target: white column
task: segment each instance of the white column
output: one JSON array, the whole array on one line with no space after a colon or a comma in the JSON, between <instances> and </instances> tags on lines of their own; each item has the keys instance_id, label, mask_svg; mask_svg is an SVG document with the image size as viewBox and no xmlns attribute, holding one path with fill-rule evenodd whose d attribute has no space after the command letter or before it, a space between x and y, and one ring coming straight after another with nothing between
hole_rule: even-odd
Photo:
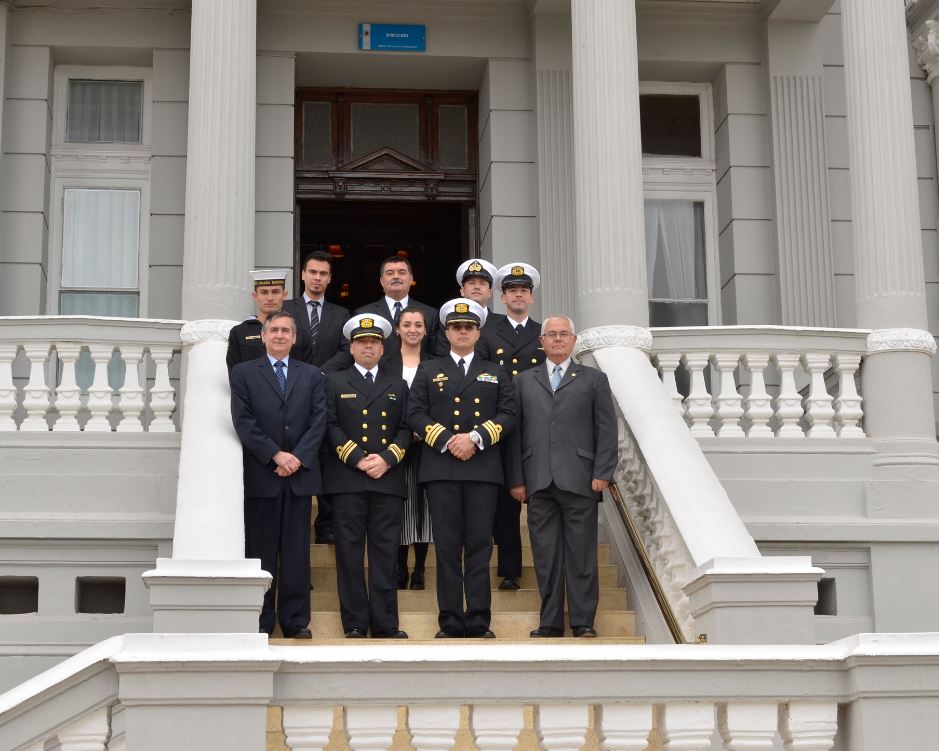
<instances>
[{"instance_id":1,"label":"white column","mask_svg":"<svg viewBox=\"0 0 939 751\"><path fill-rule=\"evenodd\" d=\"M225 351L229 330L248 308L248 272L253 264L255 200L256 46L256 0L195 0L192 4L186 203L182 305L183 317L189 320L180 333L184 346L184 390L182 436L172 559L158 559L156 570L144 574L154 612L154 631L204 631L257 632L261 600L270 578L257 561L244 559L243 494L241 448L231 422Z\"/></svg>"},{"instance_id":2,"label":"white column","mask_svg":"<svg viewBox=\"0 0 939 751\"><path fill-rule=\"evenodd\" d=\"M935 442L930 354L936 344L927 330L925 285L914 146L907 31L903 4L873 0L846 0L841 4L847 103L858 326L876 330L862 371L866 432L878 441L880 472L908 474L903 465L931 465L939 471L939 448Z\"/></svg>"},{"instance_id":3,"label":"white column","mask_svg":"<svg viewBox=\"0 0 939 751\"><path fill-rule=\"evenodd\" d=\"M635 0L571 0L574 121L574 156L578 309L576 320L581 330L604 325L625 324L645 327L648 323L648 302L645 251Z\"/></svg>"},{"instance_id":4,"label":"white column","mask_svg":"<svg viewBox=\"0 0 939 751\"><path fill-rule=\"evenodd\" d=\"M256 49L256 0L193 0L192 4L182 307L183 319L241 319L250 308L248 274L254 263L255 213Z\"/></svg>"}]
</instances>

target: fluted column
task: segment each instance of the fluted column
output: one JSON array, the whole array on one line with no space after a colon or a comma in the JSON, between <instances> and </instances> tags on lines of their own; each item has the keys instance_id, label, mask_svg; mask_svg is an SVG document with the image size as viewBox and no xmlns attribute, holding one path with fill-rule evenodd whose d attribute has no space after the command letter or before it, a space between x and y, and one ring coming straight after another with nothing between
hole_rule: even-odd
<instances>
[{"instance_id":1,"label":"fluted column","mask_svg":"<svg viewBox=\"0 0 939 751\"><path fill-rule=\"evenodd\" d=\"M182 307L183 319L241 319L250 307L248 273L254 262L255 211L256 47L256 0L193 0L192 4Z\"/></svg>"},{"instance_id":2,"label":"fluted column","mask_svg":"<svg viewBox=\"0 0 939 751\"><path fill-rule=\"evenodd\" d=\"M879 468L916 464L939 465L932 400L930 353L935 353L935 342L927 331L924 273L914 146L907 34L903 4L878 0L846 0L841 4L848 118L857 318L859 326L875 330L869 341L869 351L862 373L866 433L878 440Z\"/></svg>"},{"instance_id":3,"label":"fluted column","mask_svg":"<svg viewBox=\"0 0 939 751\"><path fill-rule=\"evenodd\" d=\"M576 247L574 171L573 98L571 60L571 24L568 15L535 15L533 23L536 82L536 116L538 155L539 208L538 212L542 283L539 293L544 317L554 313L576 314L577 297L576 276L577 272L576 255L572 250Z\"/></svg>"},{"instance_id":4,"label":"fluted column","mask_svg":"<svg viewBox=\"0 0 939 751\"><path fill-rule=\"evenodd\" d=\"M571 0L572 38L577 278L577 325L582 329L613 324L648 325L648 302L645 251L635 0Z\"/></svg>"},{"instance_id":5,"label":"fluted column","mask_svg":"<svg viewBox=\"0 0 939 751\"><path fill-rule=\"evenodd\" d=\"M228 381L225 357L228 332L249 308L248 279L254 256L256 78L256 0L192 0L189 106L182 312L187 321L181 332L184 348L182 431L172 558L159 558L155 570L144 573L154 614L154 632L257 632L262 596L271 579L256 559L244 559L242 451L231 421Z\"/></svg>"}]
</instances>

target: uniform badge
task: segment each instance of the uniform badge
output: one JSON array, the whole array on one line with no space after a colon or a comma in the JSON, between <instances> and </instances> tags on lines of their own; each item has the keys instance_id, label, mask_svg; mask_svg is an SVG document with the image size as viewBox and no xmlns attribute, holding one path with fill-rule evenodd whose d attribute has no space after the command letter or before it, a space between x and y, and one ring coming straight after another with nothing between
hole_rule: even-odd
<instances>
[{"instance_id":1,"label":"uniform badge","mask_svg":"<svg viewBox=\"0 0 939 751\"><path fill-rule=\"evenodd\" d=\"M511 276L522 276L525 274L525 270L523 266L517 265L512 267L511 272Z\"/></svg>"},{"instance_id":2,"label":"uniform badge","mask_svg":"<svg viewBox=\"0 0 939 751\"><path fill-rule=\"evenodd\" d=\"M504 352L504 348L500 348L496 350L496 355L502 355Z\"/></svg>"},{"instance_id":3,"label":"uniform badge","mask_svg":"<svg viewBox=\"0 0 939 751\"><path fill-rule=\"evenodd\" d=\"M359 322L359 328L366 329L373 328L375 324L374 319L370 318L362 318Z\"/></svg>"},{"instance_id":4,"label":"uniform badge","mask_svg":"<svg viewBox=\"0 0 939 751\"><path fill-rule=\"evenodd\" d=\"M488 373L482 373L478 375L476 380L479 382L498 384L498 379L499 378Z\"/></svg>"},{"instance_id":5,"label":"uniform badge","mask_svg":"<svg viewBox=\"0 0 939 751\"><path fill-rule=\"evenodd\" d=\"M468 266L467 271L470 272L480 272L483 268L479 261L474 261Z\"/></svg>"},{"instance_id":6,"label":"uniform badge","mask_svg":"<svg viewBox=\"0 0 939 751\"><path fill-rule=\"evenodd\" d=\"M340 394L340 398L342 399L357 398L358 395L355 393L342 393L344 394Z\"/></svg>"},{"instance_id":7,"label":"uniform badge","mask_svg":"<svg viewBox=\"0 0 939 751\"><path fill-rule=\"evenodd\" d=\"M456 303L454 307L454 312L458 314L469 314L469 305L466 303Z\"/></svg>"},{"instance_id":8,"label":"uniform badge","mask_svg":"<svg viewBox=\"0 0 939 751\"><path fill-rule=\"evenodd\" d=\"M396 394L392 393L387 393L386 396L389 400L394 401L396 401L397 397Z\"/></svg>"},{"instance_id":9,"label":"uniform badge","mask_svg":"<svg viewBox=\"0 0 939 751\"><path fill-rule=\"evenodd\" d=\"M252 335L250 336L246 336L245 339L246 341L250 340L261 339L261 335Z\"/></svg>"}]
</instances>

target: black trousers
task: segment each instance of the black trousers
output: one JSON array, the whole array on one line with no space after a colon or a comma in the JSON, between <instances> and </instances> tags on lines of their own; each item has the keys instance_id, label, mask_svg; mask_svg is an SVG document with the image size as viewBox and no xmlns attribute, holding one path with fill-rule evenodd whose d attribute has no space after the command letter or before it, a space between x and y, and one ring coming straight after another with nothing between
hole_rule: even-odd
<instances>
[{"instance_id":1,"label":"black trousers","mask_svg":"<svg viewBox=\"0 0 939 751\"><path fill-rule=\"evenodd\" d=\"M546 489L535 493L528 500L528 521L534 562L539 590L542 600L540 622L541 627L564 628L565 584L568 606L568 619L571 626L593 626L599 599L599 582L596 551L597 543L598 501L594 499L560 490L553 484Z\"/></svg>"},{"instance_id":2,"label":"black trousers","mask_svg":"<svg viewBox=\"0 0 939 751\"><path fill-rule=\"evenodd\" d=\"M522 504L511 497L507 488L500 486L497 501L494 529L494 539L497 546L498 576L505 577L520 578L522 571L522 547L520 529L520 514Z\"/></svg>"},{"instance_id":3,"label":"black trousers","mask_svg":"<svg viewBox=\"0 0 939 751\"><path fill-rule=\"evenodd\" d=\"M333 533L332 504L332 496L324 494L317 495L317 513L314 523L315 539L320 540L325 536Z\"/></svg>"},{"instance_id":4,"label":"black trousers","mask_svg":"<svg viewBox=\"0 0 939 751\"><path fill-rule=\"evenodd\" d=\"M265 498L246 497L244 503L245 531L245 558L259 558L263 569L274 577L271 586L265 594L259 624L260 630L271 633L277 620L285 632L307 627L310 622L310 527L311 505L309 495L294 496L286 485L280 496ZM275 618L275 590L277 598Z\"/></svg>"},{"instance_id":5,"label":"black trousers","mask_svg":"<svg viewBox=\"0 0 939 751\"><path fill-rule=\"evenodd\" d=\"M354 628L367 632L370 626L372 636L398 630L397 590L395 577L398 548L400 540L403 497L373 492L362 493L333 495L333 531L335 538L337 573L341 618L344 631ZM366 548L368 555L368 582L367 587L364 563Z\"/></svg>"},{"instance_id":6,"label":"black trousers","mask_svg":"<svg viewBox=\"0 0 939 751\"><path fill-rule=\"evenodd\" d=\"M437 481L425 485L430 510L437 562L437 594L439 614L438 621L440 628L454 635L471 635L488 629L491 622L491 587L489 566L492 550L492 532L499 485L487 482L465 482Z\"/></svg>"}]
</instances>

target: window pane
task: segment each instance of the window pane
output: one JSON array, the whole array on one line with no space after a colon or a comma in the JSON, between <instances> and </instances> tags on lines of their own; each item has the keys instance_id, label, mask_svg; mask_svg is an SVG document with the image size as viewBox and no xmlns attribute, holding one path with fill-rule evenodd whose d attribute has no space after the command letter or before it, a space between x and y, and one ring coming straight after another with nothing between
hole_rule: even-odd
<instances>
[{"instance_id":1,"label":"window pane","mask_svg":"<svg viewBox=\"0 0 939 751\"><path fill-rule=\"evenodd\" d=\"M414 104L355 103L352 106L352 158L357 159L383 148L388 147L415 160L419 160L419 106Z\"/></svg>"},{"instance_id":2,"label":"window pane","mask_svg":"<svg viewBox=\"0 0 939 751\"><path fill-rule=\"evenodd\" d=\"M132 190L66 189L64 201L62 286L82 288L137 289L138 267L140 192Z\"/></svg>"},{"instance_id":3,"label":"window pane","mask_svg":"<svg viewBox=\"0 0 939 751\"><path fill-rule=\"evenodd\" d=\"M643 155L668 155L701 157L700 103L698 95L640 95L641 138Z\"/></svg>"},{"instance_id":4,"label":"window pane","mask_svg":"<svg viewBox=\"0 0 939 751\"><path fill-rule=\"evenodd\" d=\"M138 293L117 293L61 291L60 296L60 315L88 315L112 317L138 317Z\"/></svg>"},{"instance_id":5,"label":"window pane","mask_svg":"<svg viewBox=\"0 0 939 751\"><path fill-rule=\"evenodd\" d=\"M139 81L106 81L70 80L69 85L69 95L66 140L70 142L103 143L141 143L141 132L143 83Z\"/></svg>"},{"instance_id":6,"label":"window pane","mask_svg":"<svg viewBox=\"0 0 939 751\"><path fill-rule=\"evenodd\" d=\"M650 326L657 327L688 326L708 326L708 306L706 301L694 302L676 302L650 301L649 305L650 321Z\"/></svg>"},{"instance_id":7,"label":"window pane","mask_svg":"<svg viewBox=\"0 0 939 751\"><path fill-rule=\"evenodd\" d=\"M439 166L443 169L467 169L468 162L467 108L463 105L440 105L438 109L439 133Z\"/></svg>"},{"instance_id":8,"label":"window pane","mask_svg":"<svg viewBox=\"0 0 939 751\"><path fill-rule=\"evenodd\" d=\"M308 167L333 167L332 135L331 131L332 119L332 106L330 102L303 102L302 164Z\"/></svg>"},{"instance_id":9,"label":"window pane","mask_svg":"<svg viewBox=\"0 0 939 751\"><path fill-rule=\"evenodd\" d=\"M708 299L705 266L704 212L703 203L689 200L670 200L646 199L645 204L645 227L649 298L679 300Z\"/></svg>"}]
</instances>

